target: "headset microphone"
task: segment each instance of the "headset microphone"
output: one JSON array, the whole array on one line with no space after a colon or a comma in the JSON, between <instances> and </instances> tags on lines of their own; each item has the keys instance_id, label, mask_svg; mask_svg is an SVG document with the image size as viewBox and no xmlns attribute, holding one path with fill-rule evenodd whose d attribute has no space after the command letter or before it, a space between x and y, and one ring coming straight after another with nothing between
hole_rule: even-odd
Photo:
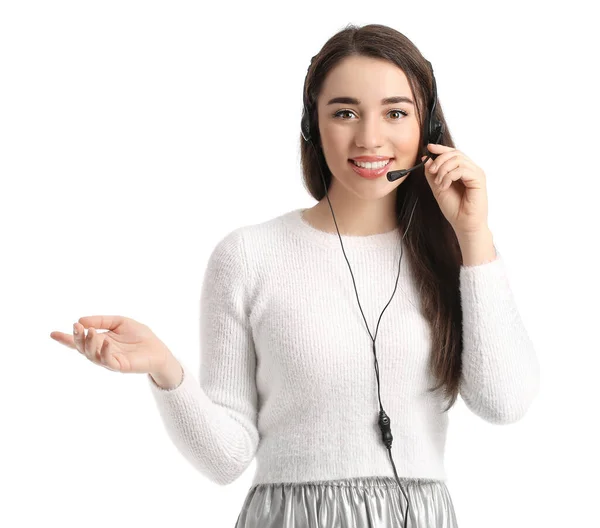
<instances>
[{"instance_id":1,"label":"headset microphone","mask_svg":"<svg viewBox=\"0 0 600 528\"><path fill-rule=\"evenodd\" d=\"M437 102L437 90L431 62L427 61L431 70L433 82L433 93L432 102L428 109L424 130L425 148L428 155L425 160L410 169L391 171L387 173L388 181L394 181L422 165L430 158L435 159L439 154L429 153L426 148L428 143L437 144L443 134L444 124L435 119L434 115ZM393 438L390 425L390 419L384 410L381 401L379 373L375 344L376 337L372 336L356 293L359 307L373 343L372 347L375 360L375 371L378 388L379 406L378 424L381 431L383 443L386 447L391 461L395 477L406 500L407 504L404 516L404 528L407 527L409 503L408 496L404 491L396 470L391 451ZM301 123L301 131L303 139L311 145L318 158L318 153L311 136L310 106L306 93L306 79L305 77L304 96L304 105ZM326 196L328 201L341 245L354 283L354 277L345 252L329 196L325 179L320 163L318 163ZM396 286L390 299L380 315L379 320L392 299L397 287L403 251L403 246L401 242L401 249ZM402 237L402 243L410 226L415 208L418 202L418 197L412 208L408 223ZM379 325L379 321L374 335L376 336Z\"/></svg>"}]
</instances>

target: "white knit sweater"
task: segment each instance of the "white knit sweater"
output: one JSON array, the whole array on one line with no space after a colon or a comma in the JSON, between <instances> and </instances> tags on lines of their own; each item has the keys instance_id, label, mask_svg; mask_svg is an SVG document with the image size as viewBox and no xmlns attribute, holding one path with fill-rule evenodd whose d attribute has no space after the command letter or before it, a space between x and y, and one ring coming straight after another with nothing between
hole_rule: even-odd
<instances>
[{"instance_id":1,"label":"white knit sweater","mask_svg":"<svg viewBox=\"0 0 600 528\"><path fill-rule=\"evenodd\" d=\"M303 209L297 209L262 223L238 228L226 235L213 250L205 270L200 303L200 366L198 379L180 359L184 372L182 383L172 390L163 390L147 377L166 430L179 451L203 475L222 486L236 480L257 457L253 484L307 482L367 476L395 476L378 424L379 408L372 342L359 308L352 280L337 233L327 233L310 226L301 215ZM380 376L382 404L391 421L393 459L400 477L446 480L444 457L448 418L441 393L426 392L435 382L428 369L431 340L430 327L418 309L418 295L405 257L402 261L398 287L377 328L377 322L395 287L401 242L399 230L368 236L341 236L355 278L359 300L375 343ZM523 417L539 389L539 364L511 291L502 257L498 251L496 261L460 269L460 290L463 315L463 367L460 394L470 411L494 424L509 424Z\"/></svg>"}]
</instances>

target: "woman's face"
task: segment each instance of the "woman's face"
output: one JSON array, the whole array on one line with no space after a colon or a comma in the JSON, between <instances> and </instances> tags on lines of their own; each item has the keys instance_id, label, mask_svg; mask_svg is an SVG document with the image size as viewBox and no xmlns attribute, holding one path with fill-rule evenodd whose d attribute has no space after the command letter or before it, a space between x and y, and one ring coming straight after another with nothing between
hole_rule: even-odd
<instances>
[{"instance_id":1,"label":"woman's face","mask_svg":"<svg viewBox=\"0 0 600 528\"><path fill-rule=\"evenodd\" d=\"M390 183L385 175L391 170L408 169L417 163L416 159L419 152L420 132L414 104L414 97L404 72L393 63L380 59L361 56L352 56L344 59L328 73L317 101L319 128L324 156L333 176L331 186L341 185L348 191L363 199L376 199L384 197L397 188L410 174ZM372 155L393 158L382 175L374 179L366 179L352 169L352 158ZM406 97L408 101L381 103L384 99L397 96Z\"/></svg>"}]
</instances>

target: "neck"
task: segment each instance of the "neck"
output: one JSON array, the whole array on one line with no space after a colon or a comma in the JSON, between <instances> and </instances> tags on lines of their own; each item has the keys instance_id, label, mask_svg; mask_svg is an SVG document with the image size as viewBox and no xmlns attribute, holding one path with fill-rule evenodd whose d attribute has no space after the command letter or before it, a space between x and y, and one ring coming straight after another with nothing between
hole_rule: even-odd
<instances>
[{"instance_id":1,"label":"neck","mask_svg":"<svg viewBox=\"0 0 600 528\"><path fill-rule=\"evenodd\" d=\"M330 191L329 196L330 206L326 196L312 208L306 210L303 217L318 229L331 233L337 233L336 224L341 235L360 236L366 236L393 231L398 225L396 217L395 208L396 193L391 193L380 200L338 199ZM331 207L335 216L335 223L332 214Z\"/></svg>"}]
</instances>

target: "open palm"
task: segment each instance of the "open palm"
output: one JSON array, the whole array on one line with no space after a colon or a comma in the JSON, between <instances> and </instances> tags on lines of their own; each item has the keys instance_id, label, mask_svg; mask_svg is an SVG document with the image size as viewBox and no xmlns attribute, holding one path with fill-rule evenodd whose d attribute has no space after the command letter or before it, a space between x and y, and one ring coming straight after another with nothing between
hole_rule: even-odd
<instances>
[{"instance_id":1,"label":"open palm","mask_svg":"<svg viewBox=\"0 0 600 528\"><path fill-rule=\"evenodd\" d=\"M91 361L110 370L126 373L150 373L159 371L167 359L170 352L164 343L145 325L130 318L119 316L102 315L81 317L73 326L75 334L66 333L55 331L50 334L53 339L70 348L77 350ZM109 331L100 333L100 329Z\"/></svg>"}]
</instances>

